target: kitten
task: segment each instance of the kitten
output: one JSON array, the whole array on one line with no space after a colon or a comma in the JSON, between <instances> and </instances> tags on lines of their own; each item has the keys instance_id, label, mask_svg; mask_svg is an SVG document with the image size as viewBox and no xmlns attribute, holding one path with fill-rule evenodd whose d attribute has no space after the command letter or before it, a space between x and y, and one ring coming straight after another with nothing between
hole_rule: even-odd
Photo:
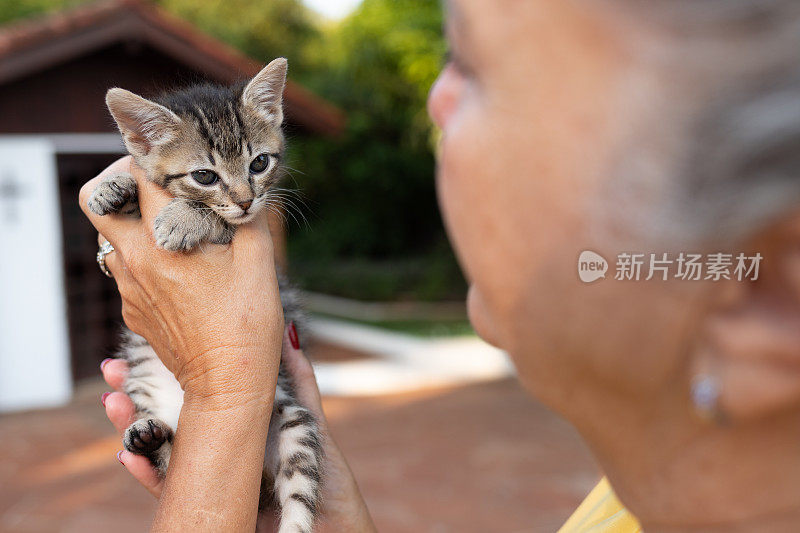
<instances>
[{"instance_id":1,"label":"kitten","mask_svg":"<svg viewBox=\"0 0 800 533\"><path fill-rule=\"evenodd\" d=\"M237 225L249 221L268 204L270 187L278 180L278 166L284 150L282 98L288 64L283 57L271 62L244 86L228 87L201 85L166 94L153 102L117 87L109 90L105 101L123 136L126 147L150 180L164 188L175 197L155 218L153 232L157 245L171 251L191 250L203 242L230 243ZM314 415L296 400L290 378L281 363L266 449L262 485L262 502L274 501L282 511L279 532L310 532L319 508L322 461L322 438ZM131 368L123 389L135 403L137 420L125 431L123 442L127 451L148 457L162 476L166 474L172 443L183 401L183 391L171 372L167 370L144 338L126 330L120 355ZM105 178L89 198L88 207L99 215L118 213L139 216L136 183L130 174L123 173ZM286 321L301 319L295 294L281 282L280 292Z\"/></svg>"}]
</instances>

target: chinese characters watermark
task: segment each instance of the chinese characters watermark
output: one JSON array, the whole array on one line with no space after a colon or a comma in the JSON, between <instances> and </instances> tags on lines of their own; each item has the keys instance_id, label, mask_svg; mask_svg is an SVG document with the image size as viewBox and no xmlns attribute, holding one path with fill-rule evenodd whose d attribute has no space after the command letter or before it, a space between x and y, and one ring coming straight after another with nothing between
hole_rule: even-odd
<instances>
[{"instance_id":1,"label":"chinese characters watermark","mask_svg":"<svg viewBox=\"0 0 800 533\"><path fill-rule=\"evenodd\" d=\"M722 280L757 281L759 274L759 267L763 257L759 252L753 255L716 252L707 254L680 252L676 254L662 253L640 253L624 252L617 255L614 271L614 279L633 281L658 279L665 281L672 279L691 281L718 281ZM582 282L589 283L605 277L609 264L603 257L593 251L583 251L578 258L578 273Z\"/></svg>"}]
</instances>

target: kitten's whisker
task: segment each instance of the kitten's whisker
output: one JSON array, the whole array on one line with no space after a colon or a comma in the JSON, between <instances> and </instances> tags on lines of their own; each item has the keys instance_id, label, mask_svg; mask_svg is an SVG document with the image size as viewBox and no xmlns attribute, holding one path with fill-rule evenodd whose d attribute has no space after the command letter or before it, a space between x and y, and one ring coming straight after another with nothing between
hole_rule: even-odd
<instances>
[{"instance_id":1,"label":"kitten's whisker","mask_svg":"<svg viewBox=\"0 0 800 533\"><path fill-rule=\"evenodd\" d=\"M299 189L299 185L297 181L297 180L293 174L287 171L285 171L284 174L284 176L288 176L291 180L293 183L295 187Z\"/></svg>"},{"instance_id":2,"label":"kitten's whisker","mask_svg":"<svg viewBox=\"0 0 800 533\"><path fill-rule=\"evenodd\" d=\"M282 169L281 170L281 174L279 178L275 181L280 181L285 177L289 177L296 187L298 187L298 183L296 178L293 172L288 169L284 168ZM296 171L304 175L306 174L301 171Z\"/></svg>"},{"instance_id":3,"label":"kitten's whisker","mask_svg":"<svg viewBox=\"0 0 800 533\"><path fill-rule=\"evenodd\" d=\"M306 175L306 173L298 169L296 169L285 164L281 164L279 168L285 171L292 171L297 172L303 175Z\"/></svg>"},{"instance_id":4,"label":"kitten's whisker","mask_svg":"<svg viewBox=\"0 0 800 533\"><path fill-rule=\"evenodd\" d=\"M301 190L297 189L293 189L277 187L269 188L270 192L281 193L289 195L299 199L304 199L305 197Z\"/></svg>"},{"instance_id":5,"label":"kitten's whisker","mask_svg":"<svg viewBox=\"0 0 800 533\"><path fill-rule=\"evenodd\" d=\"M273 194L268 196L269 199L282 200L297 202L304 207L308 207L307 206L301 199L294 198L290 196L279 194Z\"/></svg>"},{"instance_id":6,"label":"kitten's whisker","mask_svg":"<svg viewBox=\"0 0 800 533\"><path fill-rule=\"evenodd\" d=\"M293 218L297 224L301 226L304 225L308 228L310 226L306 217L298 207L286 198L274 197L276 201L272 202L271 207L275 208L279 205L283 213L287 214ZM304 221L301 225L298 215ZM298 216L295 215L296 212Z\"/></svg>"},{"instance_id":7,"label":"kitten's whisker","mask_svg":"<svg viewBox=\"0 0 800 533\"><path fill-rule=\"evenodd\" d=\"M285 206L287 205L292 208L286 210L294 210L298 215L302 217L308 226L308 222L305 215L300 207L296 205L292 199L282 199Z\"/></svg>"},{"instance_id":8,"label":"kitten's whisker","mask_svg":"<svg viewBox=\"0 0 800 533\"><path fill-rule=\"evenodd\" d=\"M278 202L274 203L279 203L285 212L294 219L296 223L300 226L304 225L308 228L310 225L307 218L300 208L289 199L285 198L278 198ZM295 217L295 212L303 221L302 225L296 215Z\"/></svg>"},{"instance_id":9,"label":"kitten's whisker","mask_svg":"<svg viewBox=\"0 0 800 533\"><path fill-rule=\"evenodd\" d=\"M275 208L274 206L268 206L268 210L273 213L279 217L283 225L287 225L287 220L283 211Z\"/></svg>"},{"instance_id":10,"label":"kitten's whisker","mask_svg":"<svg viewBox=\"0 0 800 533\"><path fill-rule=\"evenodd\" d=\"M280 189L270 190L271 196L275 198L284 198L291 199L298 202L304 209L312 211L303 197L300 193L292 190Z\"/></svg>"}]
</instances>

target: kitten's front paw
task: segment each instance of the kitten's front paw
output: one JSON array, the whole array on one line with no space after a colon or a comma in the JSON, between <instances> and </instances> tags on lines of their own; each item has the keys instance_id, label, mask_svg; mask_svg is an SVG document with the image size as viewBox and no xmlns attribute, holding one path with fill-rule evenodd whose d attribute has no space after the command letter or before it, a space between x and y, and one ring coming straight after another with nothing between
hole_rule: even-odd
<instances>
[{"instance_id":1,"label":"kitten's front paw","mask_svg":"<svg viewBox=\"0 0 800 533\"><path fill-rule=\"evenodd\" d=\"M126 431L123 440L124 448L134 454L147 456L152 454L162 446L166 441L171 439L172 435L172 430L163 422L157 419L139 419L129 426Z\"/></svg>"},{"instance_id":2,"label":"kitten's front paw","mask_svg":"<svg viewBox=\"0 0 800 533\"><path fill-rule=\"evenodd\" d=\"M135 180L130 174L118 174L105 179L99 184L90 197L87 203L88 208L94 213L102 216L112 213L117 213L121 211L126 204L131 204L131 208L126 210L123 214L138 214L137 192L137 188Z\"/></svg>"},{"instance_id":3,"label":"kitten's front paw","mask_svg":"<svg viewBox=\"0 0 800 533\"><path fill-rule=\"evenodd\" d=\"M205 231L195 225L186 224L182 217L166 216L159 214L154 221L154 237L158 246L169 251L187 251L197 247L205 235Z\"/></svg>"}]
</instances>

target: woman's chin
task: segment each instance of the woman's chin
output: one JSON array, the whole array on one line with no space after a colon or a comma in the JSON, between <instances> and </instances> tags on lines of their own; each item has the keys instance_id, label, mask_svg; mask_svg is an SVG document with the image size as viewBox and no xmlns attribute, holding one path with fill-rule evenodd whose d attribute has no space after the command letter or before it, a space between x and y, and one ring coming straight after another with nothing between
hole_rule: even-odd
<instances>
[{"instance_id":1,"label":"woman's chin","mask_svg":"<svg viewBox=\"0 0 800 533\"><path fill-rule=\"evenodd\" d=\"M488 343L496 347L500 348L499 341L496 336L496 330L492 325L492 321L486 307L484 300L476 286L473 283L469 288L467 296L467 312L470 323L478 336Z\"/></svg>"}]
</instances>

